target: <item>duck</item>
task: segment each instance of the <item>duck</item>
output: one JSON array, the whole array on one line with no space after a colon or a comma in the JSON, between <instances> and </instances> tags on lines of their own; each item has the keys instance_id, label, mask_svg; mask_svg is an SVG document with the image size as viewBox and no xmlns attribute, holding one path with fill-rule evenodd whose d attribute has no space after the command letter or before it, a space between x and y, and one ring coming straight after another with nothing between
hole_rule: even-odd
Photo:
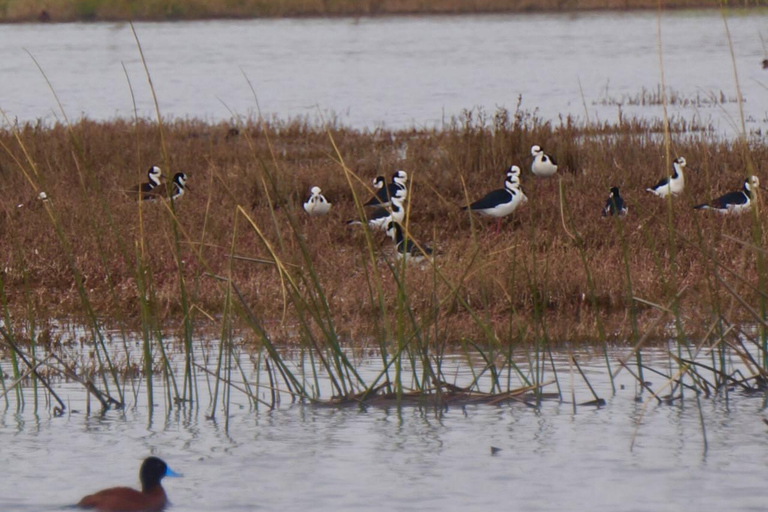
<instances>
[{"instance_id":1,"label":"duck","mask_svg":"<svg viewBox=\"0 0 768 512\"><path fill-rule=\"evenodd\" d=\"M321 192L320 187L314 186L311 189L311 194L305 202L304 201L303 207L309 216L319 216L326 215L329 211L332 205Z\"/></svg>"},{"instance_id":2,"label":"duck","mask_svg":"<svg viewBox=\"0 0 768 512\"><path fill-rule=\"evenodd\" d=\"M179 200L184 195L188 188L186 184L188 180L187 174L178 171L174 176L170 185L163 183L161 185L157 186L143 196L143 200L156 200L160 198L168 198L170 193L170 199L174 201Z\"/></svg>"},{"instance_id":3,"label":"duck","mask_svg":"<svg viewBox=\"0 0 768 512\"><path fill-rule=\"evenodd\" d=\"M719 197L708 203L704 203L694 206L694 209L700 210L709 209L717 211L722 214L728 214L737 215L748 211L751 207L753 199L753 193L759 186L759 178L753 174L745 180L741 190L727 193Z\"/></svg>"},{"instance_id":4,"label":"duck","mask_svg":"<svg viewBox=\"0 0 768 512\"><path fill-rule=\"evenodd\" d=\"M137 197L151 192L158 187L159 187L164 178L159 167L152 165L147 172L148 181L134 186L127 191L129 195Z\"/></svg>"},{"instance_id":5,"label":"duck","mask_svg":"<svg viewBox=\"0 0 768 512\"><path fill-rule=\"evenodd\" d=\"M539 145L533 145L531 148L531 154L533 158L531 166L531 170L533 174L539 177L552 177L557 173L558 165L554 158L549 155L545 154Z\"/></svg>"},{"instance_id":6,"label":"duck","mask_svg":"<svg viewBox=\"0 0 768 512\"><path fill-rule=\"evenodd\" d=\"M430 247L423 245L416 244L411 238L405 239L402 226L399 222L392 221L387 224L386 230L389 236L395 241L396 247L396 257L398 261L405 259L406 263L414 262L418 263L422 262L426 259L432 260L433 251Z\"/></svg>"},{"instance_id":7,"label":"duck","mask_svg":"<svg viewBox=\"0 0 768 512\"><path fill-rule=\"evenodd\" d=\"M686 161L684 157L680 156L673 161L673 167L674 171L673 175L663 178L653 186L645 189L650 192L661 198L664 198L671 194L676 195L680 194L684 189L685 183L683 171L686 165Z\"/></svg>"},{"instance_id":8,"label":"duck","mask_svg":"<svg viewBox=\"0 0 768 512\"><path fill-rule=\"evenodd\" d=\"M521 205L527 202L527 197L520 186L520 168L515 165L510 167L507 173L503 189L493 190L480 199L467 206L463 206L461 210L467 210L474 211L486 216L497 218L497 223L496 232L499 232L502 218L511 214Z\"/></svg>"},{"instance_id":9,"label":"duck","mask_svg":"<svg viewBox=\"0 0 768 512\"><path fill-rule=\"evenodd\" d=\"M384 176L377 176L373 181L374 187L377 191L373 198L363 205L367 207L385 207L390 206L390 199L396 195L398 191L405 191L405 195L401 196L404 200L407 195L407 175L406 171L398 170L393 175L391 183L386 185Z\"/></svg>"},{"instance_id":10,"label":"duck","mask_svg":"<svg viewBox=\"0 0 768 512\"><path fill-rule=\"evenodd\" d=\"M610 189L610 193L602 212L602 216L605 217L609 215L625 216L628 212L628 208L620 194L619 188L614 186Z\"/></svg>"},{"instance_id":11,"label":"duck","mask_svg":"<svg viewBox=\"0 0 768 512\"><path fill-rule=\"evenodd\" d=\"M165 477L178 477L182 476L172 470L164 461L159 458L153 456L145 459L141 465L139 474L142 487L141 491L126 487L117 487L106 489L84 497L77 503L77 507L102 512L159 512L164 510L169 502L166 494L161 484L161 480Z\"/></svg>"}]
</instances>

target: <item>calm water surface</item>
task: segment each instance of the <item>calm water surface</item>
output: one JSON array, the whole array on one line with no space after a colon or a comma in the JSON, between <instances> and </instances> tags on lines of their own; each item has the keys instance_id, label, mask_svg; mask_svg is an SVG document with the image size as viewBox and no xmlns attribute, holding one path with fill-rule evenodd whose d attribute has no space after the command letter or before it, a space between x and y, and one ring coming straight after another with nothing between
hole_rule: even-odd
<instances>
[{"instance_id":1,"label":"calm water surface","mask_svg":"<svg viewBox=\"0 0 768 512\"><path fill-rule=\"evenodd\" d=\"M599 395L607 399L606 407L573 407L571 403L545 402L539 409L520 405L455 407L442 413L414 408L335 409L285 404L275 411L250 409L246 400L235 396L229 423L206 419L207 410L169 409L161 402L150 416L140 381L126 411L111 411L103 415L87 415L81 386L61 383L56 389L69 404L69 413L57 419L46 412L35 414L29 398L25 410L0 409L0 467L5 468L0 484L0 510L7 512L53 512L86 494L109 485L137 485L137 469L144 456L154 452L186 476L164 482L177 511L315 510L320 511L447 510L600 511L764 510L768 455L768 430L764 423L764 397L737 394L701 402L708 448L693 395L674 405L648 405L636 400L636 387L627 372L621 373L617 385L625 385L613 395L601 357L584 354L580 359ZM574 388L577 403L592 399L580 378L572 378L564 359L558 356L559 376L568 401ZM472 378L463 358L446 359L446 367L460 385ZM662 353L646 352L647 363L664 366ZM369 379L378 363L368 359L359 365ZM632 439L639 417L643 417L633 450ZM658 389L664 381L660 378L652 383ZM502 450L491 456L491 446ZM625 354L619 349L611 357Z\"/></svg>"},{"instance_id":2,"label":"calm water surface","mask_svg":"<svg viewBox=\"0 0 768 512\"><path fill-rule=\"evenodd\" d=\"M265 20L136 24L164 116L223 120L255 112L255 103L244 74L253 82L263 112L284 118L304 115L314 121L335 114L341 122L358 128L439 126L465 109L480 107L492 112L500 105L513 110L520 95L523 109L536 110L548 120L569 114L585 117L585 102L591 119L616 120L619 109L602 101L637 95L643 88L654 89L660 82L656 13L618 13L345 19ZM54 120L56 103L26 49L40 62L71 117L85 116L96 119L133 116L131 96L122 64L126 67L142 116L154 116L154 107L132 32L127 24L19 24L0 28L1 73L0 105L12 118ZM664 68L668 86L684 98L705 97L713 94L736 98L732 63L723 21L718 11L664 13L662 23ZM768 127L768 73L759 64L766 55L760 37L768 37L768 12L751 10L748 15L733 15L728 18L750 131ZM739 108L733 102L722 107L672 106L670 114L714 124L722 134L733 135ZM662 115L658 107L623 107L624 115L655 117Z\"/></svg>"}]
</instances>

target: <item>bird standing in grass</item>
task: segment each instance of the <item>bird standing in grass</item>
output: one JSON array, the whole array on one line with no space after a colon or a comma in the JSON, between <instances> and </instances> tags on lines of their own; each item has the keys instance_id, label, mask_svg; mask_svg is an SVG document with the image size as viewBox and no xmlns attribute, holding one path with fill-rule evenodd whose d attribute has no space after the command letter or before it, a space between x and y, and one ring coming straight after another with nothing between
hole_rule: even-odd
<instances>
[{"instance_id":1,"label":"bird standing in grass","mask_svg":"<svg viewBox=\"0 0 768 512\"><path fill-rule=\"evenodd\" d=\"M471 205L462 207L463 210L468 210L475 211L483 215L497 218L496 233L500 232L501 222L502 218L509 215L515 211L518 207L526 202L527 198L520 186L520 168L514 165L510 167L507 173L503 189L498 189L488 193L482 198L472 203Z\"/></svg>"},{"instance_id":2,"label":"bird standing in grass","mask_svg":"<svg viewBox=\"0 0 768 512\"><path fill-rule=\"evenodd\" d=\"M128 195L136 197L140 196L144 199L144 195L151 192L158 187L159 187L164 177L163 176L160 168L156 166L151 166L147 172L148 181L134 186L127 191Z\"/></svg>"},{"instance_id":3,"label":"bird standing in grass","mask_svg":"<svg viewBox=\"0 0 768 512\"><path fill-rule=\"evenodd\" d=\"M700 204L694 207L696 209L711 209L723 214L730 214L737 215L747 211L750 209L754 198L753 195L755 191L759 186L759 180L757 176L752 175L744 181L742 190L727 193L715 199L709 203Z\"/></svg>"},{"instance_id":4,"label":"bird standing in grass","mask_svg":"<svg viewBox=\"0 0 768 512\"><path fill-rule=\"evenodd\" d=\"M186 174L182 172L178 172L174 176L170 185L163 183L143 195L144 200L152 201L162 198L169 198L174 201L178 200L184 195L187 190L187 186L186 185L188 178Z\"/></svg>"},{"instance_id":5,"label":"bird standing in grass","mask_svg":"<svg viewBox=\"0 0 768 512\"><path fill-rule=\"evenodd\" d=\"M406 239L404 235L403 229L400 223L392 221L387 224L387 234L395 241L396 257L399 260L405 259L406 263L415 262L422 262L426 259L432 259L433 251L428 246L416 244L410 237Z\"/></svg>"},{"instance_id":6,"label":"bird standing in grass","mask_svg":"<svg viewBox=\"0 0 768 512\"><path fill-rule=\"evenodd\" d=\"M388 185L385 184L385 178L381 176L376 177L373 181L374 187L377 191L373 198L363 205L367 207L385 207L390 206L390 199L396 195L400 191L405 191L406 195L401 196L405 199L407 192L407 173L402 170L397 170L392 177L392 182Z\"/></svg>"},{"instance_id":7,"label":"bird standing in grass","mask_svg":"<svg viewBox=\"0 0 768 512\"><path fill-rule=\"evenodd\" d=\"M309 216L320 216L325 215L329 212L331 205L322 193L320 188L316 186L311 188L311 194L305 202L304 201L303 208Z\"/></svg>"},{"instance_id":8,"label":"bird standing in grass","mask_svg":"<svg viewBox=\"0 0 768 512\"><path fill-rule=\"evenodd\" d=\"M405 214L404 201L407 193L405 189L399 189L396 193L390 200L390 206L386 207L379 207L371 212L366 214L366 221L370 227L386 231L389 223L393 221L398 223L403 221ZM358 224L363 224L360 220L354 219L347 221L347 225Z\"/></svg>"},{"instance_id":9,"label":"bird standing in grass","mask_svg":"<svg viewBox=\"0 0 768 512\"><path fill-rule=\"evenodd\" d=\"M602 212L602 216L605 217L609 215L623 216L628 213L628 209L623 199L620 195L618 187L613 187L610 189L610 193Z\"/></svg>"},{"instance_id":10,"label":"bird standing in grass","mask_svg":"<svg viewBox=\"0 0 768 512\"><path fill-rule=\"evenodd\" d=\"M673 161L673 167L674 171L673 175L663 178L656 184L652 187L646 188L647 191L652 193L661 198L664 198L671 194L674 195L678 195L683 191L685 183L683 171L686 165L686 161L684 157L679 157Z\"/></svg>"}]
</instances>

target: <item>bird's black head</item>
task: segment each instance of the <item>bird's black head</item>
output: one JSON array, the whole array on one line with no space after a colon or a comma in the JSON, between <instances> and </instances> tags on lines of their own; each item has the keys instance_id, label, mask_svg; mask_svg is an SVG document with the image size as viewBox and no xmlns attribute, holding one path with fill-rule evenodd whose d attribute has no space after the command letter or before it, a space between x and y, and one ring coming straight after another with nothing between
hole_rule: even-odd
<instances>
[{"instance_id":1,"label":"bird's black head","mask_svg":"<svg viewBox=\"0 0 768 512\"><path fill-rule=\"evenodd\" d=\"M619 188L614 186L610 190L610 192L613 197L617 197L620 195L619 192Z\"/></svg>"},{"instance_id":2,"label":"bird's black head","mask_svg":"<svg viewBox=\"0 0 768 512\"><path fill-rule=\"evenodd\" d=\"M143 492L147 492L159 485L161 480L166 476L179 476L171 470L164 461L156 457L148 457L143 462L140 469L140 479Z\"/></svg>"}]
</instances>

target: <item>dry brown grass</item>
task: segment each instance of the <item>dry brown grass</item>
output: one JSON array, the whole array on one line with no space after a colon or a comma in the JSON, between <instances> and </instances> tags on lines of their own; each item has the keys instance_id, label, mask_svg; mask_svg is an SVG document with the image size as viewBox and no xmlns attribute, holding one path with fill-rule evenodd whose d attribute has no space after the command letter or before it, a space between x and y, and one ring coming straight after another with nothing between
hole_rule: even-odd
<instances>
[{"instance_id":1,"label":"dry brown grass","mask_svg":"<svg viewBox=\"0 0 768 512\"><path fill-rule=\"evenodd\" d=\"M505 340L540 339L545 332L553 340L595 340L599 320L610 338L626 339L630 332L624 245L635 296L665 305L683 285L687 287L680 307L691 335L702 331L718 300L730 320L751 319L716 280L702 248L710 250L754 287L758 282L755 252L723 236L751 241L754 217L726 218L690 209L692 204L739 187L747 169L746 155L735 146L696 132L674 136L673 155L684 155L688 162L686 192L671 205L674 231L670 235L667 204L643 191L665 173L663 139L652 126L635 123L586 130L566 123L555 128L523 114L488 116L476 113L441 131L362 132L338 127L326 132L299 122L250 123L236 136L228 137L229 126L182 120L165 127L169 162L164 162L155 123L79 121L74 127L75 144L64 128L21 127L20 138L40 172L39 183L73 247L76 264L99 314L138 322L140 301L135 282L140 236L138 205L120 192L145 177L145 168L158 163L168 176L181 169L189 175L191 191L177 206L182 234L183 271L197 321L218 317L224 299L221 283L207 274L228 275L229 247L239 256L270 259L265 246L236 211L240 205L254 220L295 276L306 276L307 268L289 224L289 215L296 218L343 340L368 340L380 311L372 296L365 240L360 229L348 228L343 221L356 216L351 192L330 141L332 135L347 166L363 180L355 188L364 200L369 194L365 187L375 175L406 169L411 179L410 230L417 239L438 249L437 264L450 286L428 269L410 268L407 273L408 303L422 320L437 312L430 335L451 341L479 336L482 330L460 302L464 301ZM0 262L10 311L44 317L75 316L83 312L74 278L45 208L7 150L0 155ZM163 204L143 204L144 240L158 315L176 325L181 308L170 216ZM278 274L272 265L234 259L231 276L248 301L280 338L290 340L295 332L295 309L284 305ZM493 237L484 219L476 219L476 231L459 205L464 203L463 177L470 199L501 185L506 168L514 162L524 168L523 185L531 201L504 224L501 236ZM535 143L554 153L567 168L562 173L568 231L584 239L581 246L564 230L555 182L535 181L529 171L529 147ZM307 219L300 205L311 185L319 185L334 205L328 218ZM384 263L392 244L380 234L375 236L386 302L391 311L397 306L395 279ZM622 223L599 217L611 185L619 185L631 211ZM721 275L755 305L760 295L722 270ZM25 162L22 148L7 130L0 139L18 161ZM638 306L640 328L649 326L660 314L648 306ZM768 149L761 144L750 150L754 162L768 162ZM276 160L269 155L266 133L275 147ZM587 269L594 280L594 298L587 283ZM582 264L580 246L588 264Z\"/></svg>"},{"instance_id":2,"label":"dry brown grass","mask_svg":"<svg viewBox=\"0 0 768 512\"><path fill-rule=\"evenodd\" d=\"M612 9L655 9L658 5L658 0L475 0L470 2L463 0L287 0L278 2L271 0L241 0L237 2L217 0L5 0L0 3L0 21L10 22L42 20L47 21L71 21L162 20L310 16L353 16L419 14L447 14L566 11ZM722 3L718 0L671 0L663 2L666 9L692 8L718 8ZM745 0L731 3L731 7L758 7L768 5L767 0Z\"/></svg>"}]
</instances>

